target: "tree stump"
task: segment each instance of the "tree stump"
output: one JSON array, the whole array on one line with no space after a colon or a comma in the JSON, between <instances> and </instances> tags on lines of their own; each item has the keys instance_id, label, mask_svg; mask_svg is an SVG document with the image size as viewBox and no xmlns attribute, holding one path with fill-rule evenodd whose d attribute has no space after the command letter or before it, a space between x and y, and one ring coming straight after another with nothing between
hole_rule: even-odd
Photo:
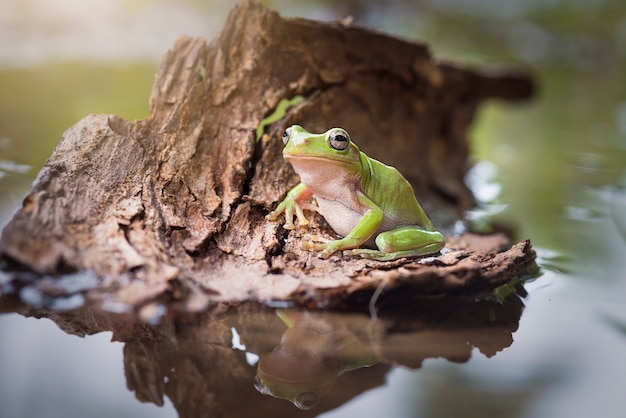
<instances>
[{"instance_id":1,"label":"tree stump","mask_svg":"<svg viewBox=\"0 0 626 418\"><path fill-rule=\"evenodd\" d=\"M135 309L174 304L185 309L203 309L208 303L250 301L286 303L308 307L347 308L364 305L382 282L387 294L441 295L486 292L526 272L535 258L528 240L511 246L506 236L449 235L443 256L383 263L336 255L324 261L298 247L307 230L285 231L280 224L263 218L299 179L282 157L280 135L287 126L297 123L314 132L341 125L367 154L399 169L414 186L416 194L438 228L449 233L451 224L475 203L463 180L469 166L467 131L478 105L486 99L522 100L532 96L532 83L526 75L510 72L462 68L433 59L427 47L353 26L347 22L323 23L300 19L285 19L249 0L233 9L222 32L211 42L183 37L164 55L150 100L151 117L131 123L113 115L89 115L65 132L26 196L22 206L2 232L0 251L6 269L20 267L10 275L13 288L49 295L85 295L90 300ZM281 100L300 96L305 98L257 139L255 132L264 119L273 112ZM314 217L311 233L332 234L322 218ZM73 273L73 286L68 286L67 273Z\"/></svg>"}]
</instances>

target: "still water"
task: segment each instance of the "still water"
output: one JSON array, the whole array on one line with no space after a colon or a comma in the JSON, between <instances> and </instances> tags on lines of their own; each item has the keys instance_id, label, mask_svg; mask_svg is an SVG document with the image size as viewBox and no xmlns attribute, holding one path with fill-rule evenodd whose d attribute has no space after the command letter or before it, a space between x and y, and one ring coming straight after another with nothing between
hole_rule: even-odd
<instances>
[{"instance_id":1,"label":"still water","mask_svg":"<svg viewBox=\"0 0 626 418\"><path fill-rule=\"evenodd\" d=\"M472 133L474 157L479 164L479 197L490 203L493 220L515 226L519 238L530 237L539 254L543 274L503 304L488 301L422 301L412 312L373 320L367 315L252 310L236 315L216 312L199 317L167 319L157 325L142 324L117 316L84 312L52 314L54 321L12 313L13 301L3 302L0 318L0 418L105 416L144 417L257 416L526 417L623 417L626 406L626 86L626 7L620 1L424 1L420 3L355 1L342 8L330 2L264 2L284 14L330 19L352 14L356 22L397 35L430 43L436 55L471 64L513 63L534 72L541 88L537 99L526 106L492 103L483 109ZM221 27L231 1L133 1L9 0L0 17L0 224L6 223L63 131L88 113L114 113L131 120L148 115L148 97L160 56L179 34L210 37ZM261 392L281 396L314 408L302 411L288 401Z\"/></svg>"}]
</instances>

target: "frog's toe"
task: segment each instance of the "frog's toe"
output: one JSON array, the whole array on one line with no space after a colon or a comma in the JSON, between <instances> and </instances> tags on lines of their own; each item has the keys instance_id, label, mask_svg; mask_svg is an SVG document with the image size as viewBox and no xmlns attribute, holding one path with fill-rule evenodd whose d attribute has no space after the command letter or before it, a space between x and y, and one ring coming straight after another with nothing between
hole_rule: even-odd
<instances>
[{"instance_id":1,"label":"frog's toe","mask_svg":"<svg viewBox=\"0 0 626 418\"><path fill-rule=\"evenodd\" d=\"M296 207L296 216L298 223L299 228L300 227L309 225L309 221L305 216L303 212L301 207L297 206L299 207Z\"/></svg>"},{"instance_id":2,"label":"frog's toe","mask_svg":"<svg viewBox=\"0 0 626 418\"><path fill-rule=\"evenodd\" d=\"M330 258L333 253L334 252L328 249L324 249L324 250L320 252L319 257L323 259L327 259Z\"/></svg>"},{"instance_id":3,"label":"frog's toe","mask_svg":"<svg viewBox=\"0 0 626 418\"><path fill-rule=\"evenodd\" d=\"M347 256L359 256L363 258L372 259L376 260L385 255L385 253L377 250L361 248L357 248L349 250L343 250L343 254Z\"/></svg>"},{"instance_id":4,"label":"frog's toe","mask_svg":"<svg viewBox=\"0 0 626 418\"><path fill-rule=\"evenodd\" d=\"M311 235L310 238L311 241L314 241L318 243L327 243L331 241L330 239L316 235Z\"/></svg>"},{"instance_id":5,"label":"frog's toe","mask_svg":"<svg viewBox=\"0 0 626 418\"><path fill-rule=\"evenodd\" d=\"M308 251L319 251L324 249L324 246L318 243L310 241L305 241L301 243L301 249Z\"/></svg>"}]
</instances>

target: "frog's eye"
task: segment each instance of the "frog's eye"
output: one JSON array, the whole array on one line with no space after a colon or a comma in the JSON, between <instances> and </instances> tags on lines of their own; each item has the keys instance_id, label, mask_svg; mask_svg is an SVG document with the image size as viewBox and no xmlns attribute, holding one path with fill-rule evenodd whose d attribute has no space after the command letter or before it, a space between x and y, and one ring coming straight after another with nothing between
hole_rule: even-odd
<instances>
[{"instance_id":1,"label":"frog's eye","mask_svg":"<svg viewBox=\"0 0 626 418\"><path fill-rule=\"evenodd\" d=\"M292 130L291 127L289 127L283 132L282 136L282 140L285 146L287 144L290 138Z\"/></svg>"},{"instance_id":2,"label":"frog's eye","mask_svg":"<svg viewBox=\"0 0 626 418\"><path fill-rule=\"evenodd\" d=\"M345 130L341 129L336 129L331 132L328 137L328 142L330 146L334 149L339 150L344 150L348 147L350 139L348 134Z\"/></svg>"},{"instance_id":3,"label":"frog's eye","mask_svg":"<svg viewBox=\"0 0 626 418\"><path fill-rule=\"evenodd\" d=\"M312 408L317 405L320 399L320 395L312 391L308 391L310 392L305 392L301 393L296 397L295 402L295 406L302 410L308 410Z\"/></svg>"}]
</instances>

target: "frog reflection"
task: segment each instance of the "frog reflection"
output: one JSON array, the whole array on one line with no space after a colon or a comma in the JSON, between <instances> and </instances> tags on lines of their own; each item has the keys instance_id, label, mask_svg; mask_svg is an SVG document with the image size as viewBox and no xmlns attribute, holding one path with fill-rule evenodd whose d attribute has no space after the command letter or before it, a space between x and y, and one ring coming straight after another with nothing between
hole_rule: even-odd
<instances>
[{"instance_id":1,"label":"frog reflection","mask_svg":"<svg viewBox=\"0 0 626 418\"><path fill-rule=\"evenodd\" d=\"M356 335L345 327L339 327L331 324L318 316L294 311L278 311L278 315L289 328L284 333L279 344L269 353L263 355L258 363L255 388L261 393L290 401L300 409L307 410L316 406L322 395L332 387L337 377L348 371L370 366L377 362L377 356L369 345L362 343Z\"/></svg>"}]
</instances>

